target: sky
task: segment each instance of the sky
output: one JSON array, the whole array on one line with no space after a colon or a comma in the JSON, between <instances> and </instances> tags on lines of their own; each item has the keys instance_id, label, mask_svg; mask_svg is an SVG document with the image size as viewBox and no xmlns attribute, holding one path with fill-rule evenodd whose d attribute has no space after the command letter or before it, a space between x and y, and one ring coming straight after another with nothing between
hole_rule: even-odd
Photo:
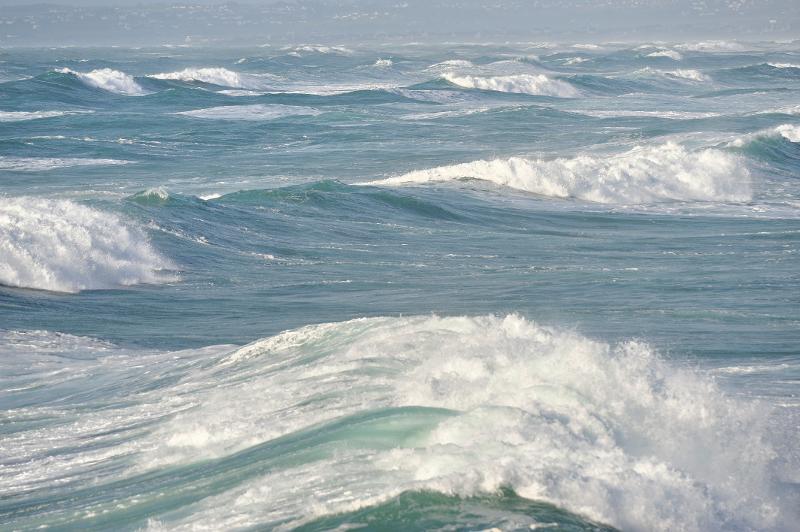
<instances>
[{"instance_id":1,"label":"sky","mask_svg":"<svg viewBox=\"0 0 800 532\"><path fill-rule=\"evenodd\" d=\"M0 46L99 45L140 45L174 43L243 44L307 42L367 42L371 40L412 39L430 41L454 39L475 40L502 39L563 40L586 39L626 40L695 38L700 39L735 38L749 40L800 38L800 1L796 0L278 0L220 3L214 0L163 0L156 2L145 0L48 0L49 6L16 0L0 0Z\"/></svg>"}]
</instances>

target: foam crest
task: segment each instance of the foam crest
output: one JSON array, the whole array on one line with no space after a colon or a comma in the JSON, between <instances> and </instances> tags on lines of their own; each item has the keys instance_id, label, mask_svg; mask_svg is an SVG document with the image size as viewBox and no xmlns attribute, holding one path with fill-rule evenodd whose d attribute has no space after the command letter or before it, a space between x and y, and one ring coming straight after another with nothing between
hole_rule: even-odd
<instances>
[{"instance_id":1,"label":"foam crest","mask_svg":"<svg viewBox=\"0 0 800 532\"><path fill-rule=\"evenodd\" d=\"M761 139L777 138L785 140L792 143L800 143L800 126L791 124L783 124L776 127L760 131L740 137L728 143L728 146L735 147L742 147L753 141Z\"/></svg>"},{"instance_id":2,"label":"foam crest","mask_svg":"<svg viewBox=\"0 0 800 532\"><path fill-rule=\"evenodd\" d=\"M149 78L164 80L174 80L186 82L199 82L235 88L259 88L253 87L253 83L247 83L248 80L242 75L234 71L219 67L210 67L208 68L189 68L179 71L148 75Z\"/></svg>"},{"instance_id":3,"label":"foam crest","mask_svg":"<svg viewBox=\"0 0 800 532\"><path fill-rule=\"evenodd\" d=\"M253 121L270 120L292 116L316 116L323 112L312 107L293 106L278 104L253 104L255 105L223 106L180 112L178 114L195 118L223 120L249 120Z\"/></svg>"},{"instance_id":4,"label":"foam crest","mask_svg":"<svg viewBox=\"0 0 800 532\"><path fill-rule=\"evenodd\" d=\"M678 61L682 60L682 55L678 52L674 50L668 49L658 50L647 54L647 57L655 58L658 57L663 57Z\"/></svg>"},{"instance_id":5,"label":"foam crest","mask_svg":"<svg viewBox=\"0 0 800 532\"><path fill-rule=\"evenodd\" d=\"M14 157L0 156L0 170L17 171L46 171L61 168L87 166L110 166L130 164L132 161L111 159L75 158L44 158L22 157Z\"/></svg>"},{"instance_id":6,"label":"foam crest","mask_svg":"<svg viewBox=\"0 0 800 532\"><path fill-rule=\"evenodd\" d=\"M544 501L625 530L689 530L771 528L788 519L773 491L772 449L763 406L727 398L706 376L665 363L646 343L629 342L613 345L593 341L573 332L544 327L514 314L510 316L377 318L305 327L248 345L222 360L233 386L204 398L199 407L175 417L158 437L161 445L152 452L162 458L177 450L197 459L213 452L234 451L233 442L255 445L260 439L298 429L302 419L309 424L340 418L365 409L411 408L391 426L361 426L331 456L320 456L287 472L267 473L224 495L214 498L190 519L221 529L242 513L260 523L292 516L341 512L376 503L407 490L427 489L464 496L492 493L505 486L530 499ZM382 429L398 435L385 445L370 446L385 439ZM403 422L411 432L397 432ZM256 376L242 382L244 373Z\"/></svg>"},{"instance_id":7,"label":"foam crest","mask_svg":"<svg viewBox=\"0 0 800 532\"><path fill-rule=\"evenodd\" d=\"M751 200L750 174L743 159L737 156L720 150L708 149L693 152L675 143L670 142L662 145L636 147L626 152L605 157L585 155L550 160L518 158L483 160L417 171L367 184L390 186L452 181L467 178L479 179L516 189L557 198L574 198L602 203L627 203L638 204L677 200L684 201L720 201L739 202Z\"/></svg>"},{"instance_id":8,"label":"foam crest","mask_svg":"<svg viewBox=\"0 0 800 532\"><path fill-rule=\"evenodd\" d=\"M310 45L301 45L299 46L282 48L283 50L288 51L288 55L297 56L301 56L307 54L321 54L326 55L330 54L339 55L349 55L354 52L346 47L340 46Z\"/></svg>"},{"instance_id":9,"label":"foam crest","mask_svg":"<svg viewBox=\"0 0 800 532\"><path fill-rule=\"evenodd\" d=\"M91 113L92 111L85 110L87 111L32 111L28 112L24 111L0 111L0 122L13 122L34 120L48 118L58 117L75 114Z\"/></svg>"},{"instance_id":10,"label":"foam crest","mask_svg":"<svg viewBox=\"0 0 800 532\"><path fill-rule=\"evenodd\" d=\"M579 91L567 82L551 78L543 74L523 74L503 76L486 77L463 75L447 72L442 77L449 82L464 88L486 90L490 91L570 98L580 96Z\"/></svg>"},{"instance_id":11,"label":"foam crest","mask_svg":"<svg viewBox=\"0 0 800 532\"><path fill-rule=\"evenodd\" d=\"M67 68L59 70L61 73L74 75L86 85L113 93L130 96L138 96L146 94L143 88L134 80L133 76L126 73L108 68L94 70L87 73L77 72Z\"/></svg>"},{"instance_id":12,"label":"foam crest","mask_svg":"<svg viewBox=\"0 0 800 532\"><path fill-rule=\"evenodd\" d=\"M108 288L139 283L155 283L170 279L159 270L170 268L170 264L151 247L143 231L124 222L116 215L65 200L23 198L5 198L0 201L0 284L11 286L66 292L76 292L81 290Z\"/></svg>"},{"instance_id":13,"label":"foam crest","mask_svg":"<svg viewBox=\"0 0 800 532\"><path fill-rule=\"evenodd\" d=\"M773 63L771 62L766 64L774 68L783 69L791 69L800 70L800 64L786 63Z\"/></svg>"}]
</instances>

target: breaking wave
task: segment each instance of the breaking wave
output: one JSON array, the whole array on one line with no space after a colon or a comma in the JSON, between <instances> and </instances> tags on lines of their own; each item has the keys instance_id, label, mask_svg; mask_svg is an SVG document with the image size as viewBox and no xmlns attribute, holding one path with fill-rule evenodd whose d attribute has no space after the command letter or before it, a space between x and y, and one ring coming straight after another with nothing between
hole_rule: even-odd
<instances>
[{"instance_id":1,"label":"breaking wave","mask_svg":"<svg viewBox=\"0 0 800 532\"><path fill-rule=\"evenodd\" d=\"M116 215L65 200L22 198L5 198L0 205L0 285L64 292L75 292L88 289L99 289L139 283L157 283L171 278L160 271L171 267L168 261L159 255L150 245L143 231L125 223Z\"/></svg>"},{"instance_id":2,"label":"breaking wave","mask_svg":"<svg viewBox=\"0 0 800 532\"><path fill-rule=\"evenodd\" d=\"M655 58L658 57L663 57L678 61L682 60L682 55L678 52L674 50L668 49L658 50L647 54L647 57Z\"/></svg>"},{"instance_id":3,"label":"breaking wave","mask_svg":"<svg viewBox=\"0 0 800 532\"><path fill-rule=\"evenodd\" d=\"M543 74L523 74L503 76L485 77L445 73L442 77L447 81L463 88L484 90L500 92L513 93L569 98L580 96L579 91L569 83L561 80L551 78Z\"/></svg>"},{"instance_id":4,"label":"breaking wave","mask_svg":"<svg viewBox=\"0 0 800 532\"><path fill-rule=\"evenodd\" d=\"M471 178L483 180L507 187L556 198L574 198L602 203L627 203L638 204L668 201L713 201L736 202L750 201L752 195L749 172L743 158L720 150L708 149L693 152L675 143L670 142L662 145L636 147L626 152L605 157L585 155L548 160L513 157L508 159L483 160L411 172L403 175L366 183L374 185L389 186L449 181Z\"/></svg>"},{"instance_id":5,"label":"breaking wave","mask_svg":"<svg viewBox=\"0 0 800 532\"><path fill-rule=\"evenodd\" d=\"M594 341L575 333L538 325L517 315L508 316L375 318L308 326L263 339L222 357L211 383L224 378L225 392L211 390L196 398L196 407L168 420L143 447L151 450L139 459L145 467L215 459L247 449L268 449L262 443L291 434L309 434L299 441L322 441L313 460L294 465L291 474L268 470L215 499L191 519L213 528L229 528L239 511L264 523L301 515L310 518L378 504L404 492L426 490L467 497L509 489L530 500L548 502L594 520L629 530L692 530L770 528L787 518L774 494L773 456L765 407L726 397L708 377L667 363L648 345L634 341L611 345ZM291 496L262 503L270 494L290 492Z\"/></svg>"},{"instance_id":6,"label":"breaking wave","mask_svg":"<svg viewBox=\"0 0 800 532\"><path fill-rule=\"evenodd\" d=\"M93 70L87 73L77 72L65 67L57 72L75 76L86 85L92 87L118 94L130 96L140 96L146 94L143 88L134 80L133 76L126 73L108 68Z\"/></svg>"},{"instance_id":7,"label":"breaking wave","mask_svg":"<svg viewBox=\"0 0 800 532\"><path fill-rule=\"evenodd\" d=\"M249 88L261 88L261 84L258 83L249 76L223 68L213 67L207 68L189 68L179 71L148 75L149 78L164 80L171 80L187 82L199 82L228 87L244 89Z\"/></svg>"}]
</instances>

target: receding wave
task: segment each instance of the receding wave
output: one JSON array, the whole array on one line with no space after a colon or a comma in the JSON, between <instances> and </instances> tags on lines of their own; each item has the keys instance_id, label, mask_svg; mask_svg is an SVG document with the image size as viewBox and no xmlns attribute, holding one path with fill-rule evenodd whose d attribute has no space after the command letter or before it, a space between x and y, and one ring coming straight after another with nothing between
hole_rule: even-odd
<instances>
[{"instance_id":1,"label":"receding wave","mask_svg":"<svg viewBox=\"0 0 800 532\"><path fill-rule=\"evenodd\" d=\"M126 73L108 68L99 69L84 73L74 71L68 68L65 68L58 71L58 72L75 76L86 85L92 87L118 94L130 96L138 96L146 94L143 88L134 80L133 76Z\"/></svg>"},{"instance_id":2,"label":"receding wave","mask_svg":"<svg viewBox=\"0 0 800 532\"><path fill-rule=\"evenodd\" d=\"M14 157L0 156L0 170L17 171L46 171L61 168L81 166L110 166L131 164L132 161L112 159L90 158L46 158L24 157Z\"/></svg>"},{"instance_id":3,"label":"receding wave","mask_svg":"<svg viewBox=\"0 0 800 532\"><path fill-rule=\"evenodd\" d=\"M296 116L316 116L323 112L312 107L293 106L277 104L253 104L255 105L222 106L175 113L185 116L204 119L227 120L250 120L254 121L265 120L272 120L285 117Z\"/></svg>"},{"instance_id":4,"label":"receding wave","mask_svg":"<svg viewBox=\"0 0 800 532\"><path fill-rule=\"evenodd\" d=\"M447 81L463 88L484 90L500 92L513 93L569 98L580 96L579 91L566 81L551 78L543 74L524 74L486 77L445 73L442 77Z\"/></svg>"},{"instance_id":5,"label":"receding wave","mask_svg":"<svg viewBox=\"0 0 800 532\"><path fill-rule=\"evenodd\" d=\"M735 202L749 201L752 196L749 173L744 159L736 155L715 149L691 151L675 143L670 142L662 145L636 147L626 152L605 157L588 155L548 160L515 157L506 159L483 160L417 171L368 183L373 185L390 186L459 180L467 178L479 179L516 189L557 198L573 198L602 203L628 203L639 204L666 201L712 201Z\"/></svg>"},{"instance_id":6,"label":"receding wave","mask_svg":"<svg viewBox=\"0 0 800 532\"><path fill-rule=\"evenodd\" d=\"M76 114L90 113L93 111L85 110L63 111L54 110L52 111L0 111L0 122L13 122L34 120L41 119L58 117Z\"/></svg>"},{"instance_id":7,"label":"receding wave","mask_svg":"<svg viewBox=\"0 0 800 532\"><path fill-rule=\"evenodd\" d=\"M23 198L5 198L0 204L0 285L65 292L75 292L87 289L110 288L123 285L160 282L171 278L160 271L170 267L170 263L152 248L143 231L124 222L114 214L85 206L66 200Z\"/></svg>"}]
</instances>

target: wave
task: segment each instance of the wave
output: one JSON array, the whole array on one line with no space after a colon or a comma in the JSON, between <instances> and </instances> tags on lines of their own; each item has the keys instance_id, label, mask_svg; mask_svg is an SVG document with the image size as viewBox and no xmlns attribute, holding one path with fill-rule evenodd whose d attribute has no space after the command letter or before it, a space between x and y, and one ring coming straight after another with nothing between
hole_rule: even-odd
<instances>
[{"instance_id":1,"label":"wave","mask_svg":"<svg viewBox=\"0 0 800 532\"><path fill-rule=\"evenodd\" d=\"M175 114L196 118L222 120L249 120L253 121L266 120L272 120L292 116L315 116L323 113L319 109L308 107L294 106L278 104L256 104L252 105L243 105L223 106L180 112Z\"/></svg>"},{"instance_id":2,"label":"wave","mask_svg":"<svg viewBox=\"0 0 800 532\"><path fill-rule=\"evenodd\" d=\"M256 83L248 76L224 68L211 67L207 68L189 68L179 71L147 75L147 77L162 80L171 80L187 82L199 82L228 87L244 89L262 88L260 83Z\"/></svg>"},{"instance_id":3,"label":"wave","mask_svg":"<svg viewBox=\"0 0 800 532\"><path fill-rule=\"evenodd\" d=\"M663 110L664 111L654 110L576 110L577 113L600 118L617 117L644 117L661 118L673 120L684 120L710 118L720 116L719 112L687 111Z\"/></svg>"},{"instance_id":4,"label":"wave","mask_svg":"<svg viewBox=\"0 0 800 532\"><path fill-rule=\"evenodd\" d=\"M509 93L516 93L567 98L578 97L580 94L578 90L567 82L549 77L543 74L524 74L503 76L483 77L457 74L448 72L441 76L447 81L463 88L484 90Z\"/></svg>"},{"instance_id":5,"label":"wave","mask_svg":"<svg viewBox=\"0 0 800 532\"><path fill-rule=\"evenodd\" d=\"M373 66L381 68L387 68L393 66L393 61L390 59L377 59L373 64Z\"/></svg>"},{"instance_id":6,"label":"wave","mask_svg":"<svg viewBox=\"0 0 800 532\"><path fill-rule=\"evenodd\" d=\"M730 52L743 51L745 48L740 43L721 40L713 40L711 41L704 41L689 43L684 43L675 45L675 48L682 50L696 52Z\"/></svg>"},{"instance_id":7,"label":"wave","mask_svg":"<svg viewBox=\"0 0 800 532\"><path fill-rule=\"evenodd\" d=\"M471 178L488 181L503 186L555 198L573 198L602 203L625 203L640 204L667 201L707 201L742 202L751 200L750 174L744 160L740 157L714 148L693 152L675 143L670 142L663 145L636 147L626 152L605 157L584 155L571 158L559 158L551 160L519 158L484 160L411 172L403 175L366 183L371 185L390 186L450 181Z\"/></svg>"},{"instance_id":8,"label":"wave","mask_svg":"<svg viewBox=\"0 0 800 532\"><path fill-rule=\"evenodd\" d=\"M659 76L663 76L668 78L684 80L695 82L706 82L710 80L710 77L698 70L694 69L678 69L670 71L655 70L650 68L646 68L636 72L649 75L654 74Z\"/></svg>"},{"instance_id":9,"label":"wave","mask_svg":"<svg viewBox=\"0 0 800 532\"><path fill-rule=\"evenodd\" d=\"M269 461L269 447L315 453L313 460L294 460L291 471L265 471L225 494L189 519L222 530L243 513L263 524L300 515L307 519L375 505L410 491L427 490L464 498L510 489L530 501L543 501L624 530L693 530L771 528L785 518L773 495L772 446L764 408L726 396L703 374L669 364L646 344L631 341L613 345L593 341L573 332L542 326L516 315L509 316L372 318L308 326L257 341L220 358L217 375L226 378L224 394L211 390L195 402L196 407L166 421L144 446L143 465L203 462L204 471L218 472L238 452ZM214 468L200 460L222 459ZM288 447L295 440L305 447ZM225 502L236 499L235 510ZM292 497L274 497L291 491Z\"/></svg>"},{"instance_id":10,"label":"wave","mask_svg":"<svg viewBox=\"0 0 800 532\"><path fill-rule=\"evenodd\" d=\"M774 63L770 62L765 64L769 65L768 66L779 69L787 69L800 70L800 64L782 63Z\"/></svg>"},{"instance_id":11,"label":"wave","mask_svg":"<svg viewBox=\"0 0 800 532\"><path fill-rule=\"evenodd\" d=\"M784 124L773 128L761 131L740 137L728 143L729 146L736 147L742 147L755 140L775 138L782 139L792 143L800 143L800 125Z\"/></svg>"},{"instance_id":12,"label":"wave","mask_svg":"<svg viewBox=\"0 0 800 532\"><path fill-rule=\"evenodd\" d=\"M349 55L354 52L346 47L340 46L310 45L299 45L301 46L287 47L282 48L283 51L287 51L289 56L290 55L299 57L306 54L339 55Z\"/></svg>"},{"instance_id":13,"label":"wave","mask_svg":"<svg viewBox=\"0 0 800 532\"><path fill-rule=\"evenodd\" d=\"M76 292L88 289L108 288L139 283L156 283L172 279L160 271L171 267L168 261L159 255L150 245L143 231L125 223L116 215L65 200L22 198L5 198L0 204L0 276L0 285L64 292Z\"/></svg>"},{"instance_id":14,"label":"wave","mask_svg":"<svg viewBox=\"0 0 800 532\"><path fill-rule=\"evenodd\" d=\"M132 161L111 159L77 158L48 158L14 157L0 156L0 170L15 171L46 171L61 168L81 166L110 166L132 164Z\"/></svg>"},{"instance_id":15,"label":"wave","mask_svg":"<svg viewBox=\"0 0 800 532\"><path fill-rule=\"evenodd\" d=\"M75 76L86 85L92 87L118 94L130 96L140 96L146 94L143 88L136 82L132 76L126 73L108 68L94 70L87 73L77 72L67 68L58 70L58 72Z\"/></svg>"},{"instance_id":16,"label":"wave","mask_svg":"<svg viewBox=\"0 0 800 532\"><path fill-rule=\"evenodd\" d=\"M683 58L681 54L675 50L667 49L662 49L650 53L645 56L648 57L654 58L663 57L671 59L675 61L679 61Z\"/></svg>"},{"instance_id":17,"label":"wave","mask_svg":"<svg viewBox=\"0 0 800 532\"><path fill-rule=\"evenodd\" d=\"M24 111L0 111L0 122L13 122L34 120L41 119L58 117L76 114L82 114L91 113L94 111L86 110L74 110L72 111L32 111L28 112Z\"/></svg>"},{"instance_id":18,"label":"wave","mask_svg":"<svg viewBox=\"0 0 800 532\"><path fill-rule=\"evenodd\" d=\"M447 60L433 64L427 67L426 70L435 70L455 68L470 68L475 66L471 61L459 59L450 59L452 60Z\"/></svg>"}]
</instances>

